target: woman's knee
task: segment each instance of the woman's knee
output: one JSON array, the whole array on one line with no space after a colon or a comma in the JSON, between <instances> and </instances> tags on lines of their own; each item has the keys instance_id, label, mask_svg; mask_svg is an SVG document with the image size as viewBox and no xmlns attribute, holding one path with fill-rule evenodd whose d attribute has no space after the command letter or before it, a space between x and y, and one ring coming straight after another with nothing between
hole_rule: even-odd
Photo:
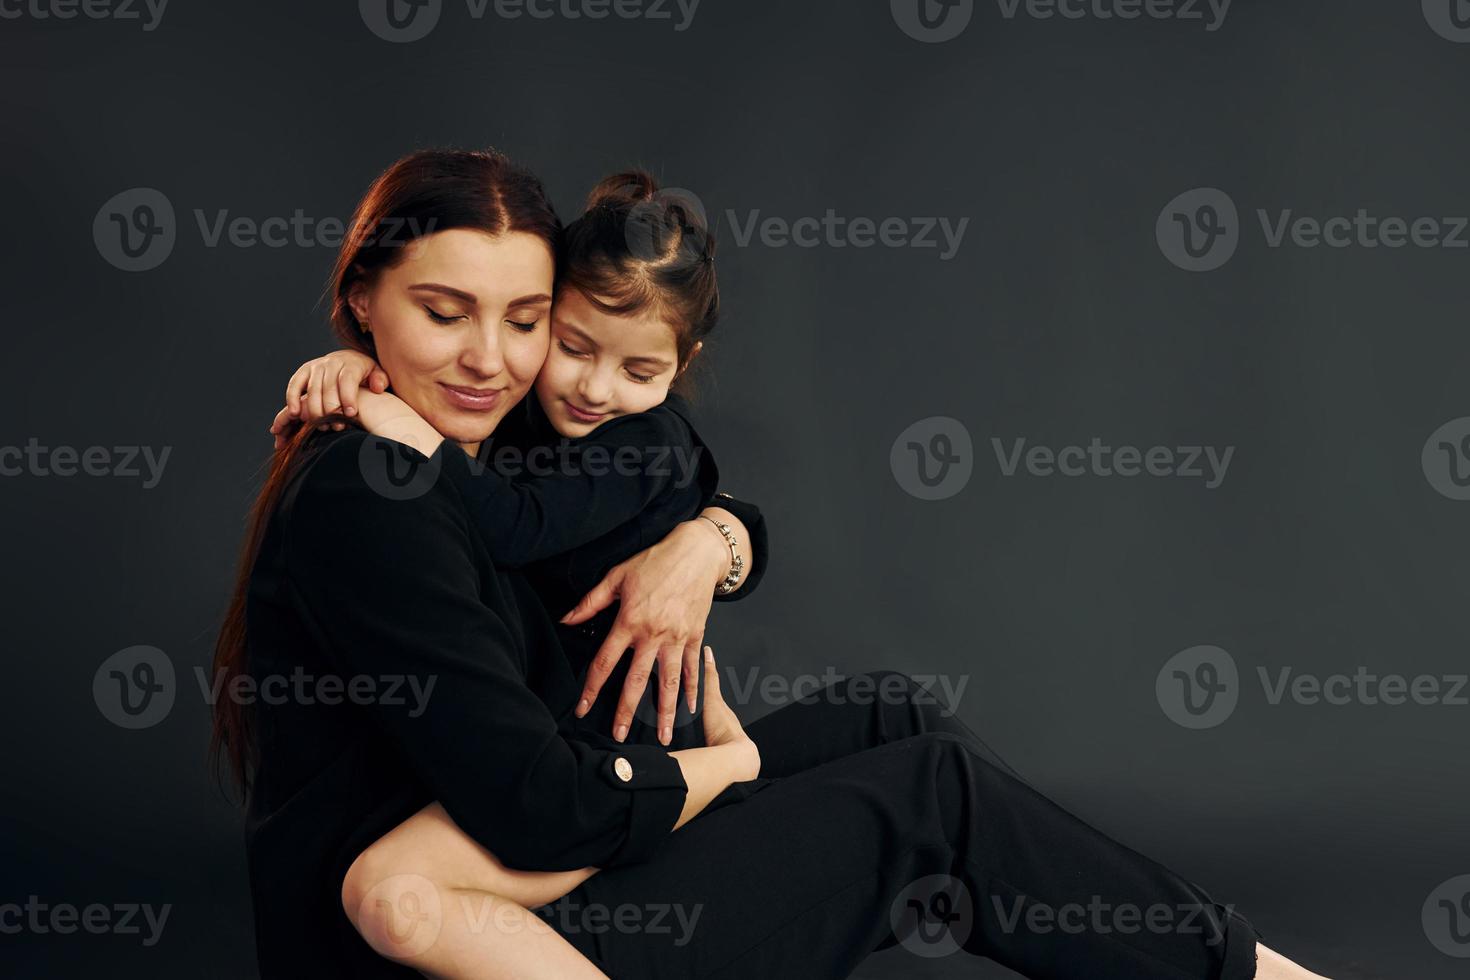
<instances>
[{"instance_id":1,"label":"woman's knee","mask_svg":"<svg viewBox=\"0 0 1470 980\"><path fill-rule=\"evenodd\" d=\"M380 955L397 962L414 965L423 957L426 934L438 931L442 902L439 884L427 877L404 868L392 850L379 842L366 848L353 862L344 876L341 893L344 912L363 939Z\"/></svg>"}]
</instances>

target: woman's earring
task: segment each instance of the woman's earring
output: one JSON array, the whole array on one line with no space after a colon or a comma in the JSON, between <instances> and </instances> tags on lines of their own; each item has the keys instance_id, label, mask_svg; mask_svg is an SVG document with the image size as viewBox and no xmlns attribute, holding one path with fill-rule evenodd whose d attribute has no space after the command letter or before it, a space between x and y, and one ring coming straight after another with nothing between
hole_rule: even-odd
<instances>
[{"instance_id":1,"label":"woman's earring","mask_svg":"<svg viewBox=\"0 0 1470 980\"><path fill-rule=\"evenodd\" d=\"M359 320L359 330L364 333L370 332L370 323L366 320Z\"/></svg>"}]
</instances>

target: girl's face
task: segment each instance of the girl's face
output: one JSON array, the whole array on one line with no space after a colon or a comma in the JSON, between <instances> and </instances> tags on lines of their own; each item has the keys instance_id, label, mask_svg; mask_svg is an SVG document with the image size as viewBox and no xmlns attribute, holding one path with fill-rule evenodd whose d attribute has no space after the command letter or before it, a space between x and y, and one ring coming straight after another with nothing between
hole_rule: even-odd
<instances>
[{"instance_id":1,"label":"girl's face","mask_svg":"<svg viewBox=\"0 0 1470 980\"><path fill-rule=\"evenodd\" d=\"M511 408L525 395L547 356L554 267L551 251L539 237L519 231L493 236L469 229L452 229L425 236L408 244L400 262L381 272L371 286L359 285L349 297L353 312L372 334L379 363L393 380L393 391L435 429L473 454Z\"/></svg>"},{"instance_id":2,"label":"girl's face","mask_svg":"<svg viewBox=\"0 0 1470 980\"><path fill-rule=\"evenodd\" d=\"M617 416L645 411L663 403L678 372L675 328L650 309L633 316L616 316L600 310L576 288L562 288L551 313L551 348L535 384L536 395L557 432L570 438L585 435L604 422Z\"/></svg>"}]
</instances>

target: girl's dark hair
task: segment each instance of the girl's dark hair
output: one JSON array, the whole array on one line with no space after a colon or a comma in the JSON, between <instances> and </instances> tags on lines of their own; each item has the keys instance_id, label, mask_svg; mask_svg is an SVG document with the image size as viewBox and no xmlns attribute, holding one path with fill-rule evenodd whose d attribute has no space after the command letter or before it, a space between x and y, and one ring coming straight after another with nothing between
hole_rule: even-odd
<instances>
[{"instance_id":1,"label":"girl's dark hair","mask_svg":"<svg viewBox=\"0 0 1470 980\"><path fill-rule=\"evenodd\" d=\"M560 285L577 288L592 304L611 315L636 315L650 309L674 325L681 383L687 383L687 368L695 346L713 330L719 317L719 293L714 263L716 243L698 201L685 191L661 190L653 177L643 170L632 170L605 177L590 193L584 215L568 225L559 273Z\"/></svg>"},{"instance_id":2,"label":"girl's dark hair","mask_svg":"<svg viewBox=\"0 0 1470 980\"><path fill-rule=\"evenodd\" d=\"M497 151L421 150L400 159L375 179L356 209L336 261L327 290L331 298L331 324L339 341L376 358L371 334L363 332L347 301L357 283L371 284L380 273L398 263L411 241L438 232L462 227L494 235L521 231L541 238L555 256L561 247L562 226L538 178ZM250 511L232 596L216 643L214 669L222 691L229 691L234 678L246 672L246 597L251 574L267 526L305 444L317 433L317 426L301 426L272 457L268 475ZM248 794L256 753L252 714L227 695L217 700L213 716L210 754L217 772L227 760L237 791ZM357 426L353 419L339 414L328 419Z\"/></svg>"}]
</instances>

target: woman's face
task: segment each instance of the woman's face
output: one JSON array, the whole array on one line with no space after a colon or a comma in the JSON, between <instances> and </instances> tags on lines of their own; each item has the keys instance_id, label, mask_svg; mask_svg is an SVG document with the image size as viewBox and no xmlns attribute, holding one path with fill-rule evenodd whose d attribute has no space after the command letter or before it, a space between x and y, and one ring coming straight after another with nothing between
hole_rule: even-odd
<instances>
[{"instance_id":1,"label":"woman's face","mask_svg":"<svg viewBox=\"0 0 1470 980\"><path fill-rule=\"evenodd\" d=\"M553 427L564 437L584 436L607 420L625 414L642 412L663 403L678 372L677 354L674 327L651 310L632 316L616 316L600 310L576 288L564 288L558 293L551 317L551 349L535 385L537 396Z\"/></svg>"},{"instance_id":2,"label":"woman's face","mask_svg":"<svg viewBox=\"0 0 1470 980\"><path fill-rule=\"evenodd\" d=\"M525 395L545 360L549 342L549 318L555 267L549 247L537 236L517 231L495 236L474 230L452 229L425 236L405 246L405 255L396 265L381 272L372 284L357 287L349 299L354 313L372 334L378 360L393 382L393 391L439 432L474 454L513 405Z\"/></svg>"}]
</instances>

